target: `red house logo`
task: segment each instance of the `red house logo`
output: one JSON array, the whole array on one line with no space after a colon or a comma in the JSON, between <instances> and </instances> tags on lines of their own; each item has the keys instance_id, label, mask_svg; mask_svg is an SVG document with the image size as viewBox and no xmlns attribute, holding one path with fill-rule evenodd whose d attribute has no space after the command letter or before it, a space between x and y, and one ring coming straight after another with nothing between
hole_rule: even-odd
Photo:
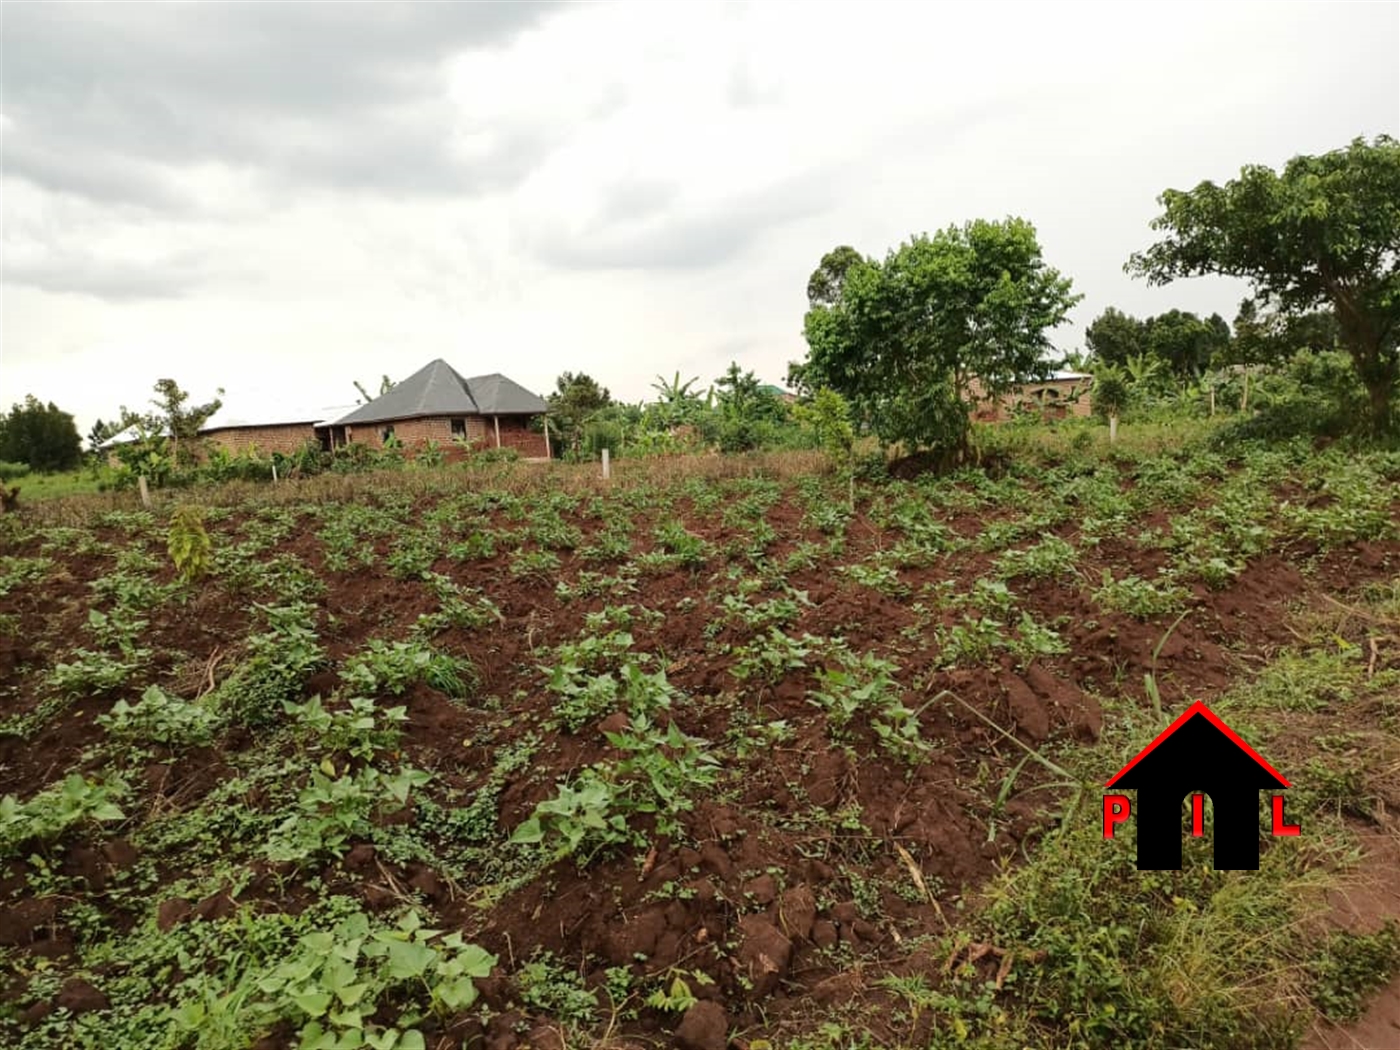
<instances>
[{"instance_id":1,"label":"red house logo","mask_svg":"<svg viewBox=\"0 0 1400 1050\"><path fill-rule=\"evenodd\" d=\"M1201 702L1195 703L1105 784L1108 788L1137 789L1137 869L1142 870L1180 869L1182 862L1182 801L1192 794L1192 835L1204 836L1204 796L1211 798L1214 818L1213 865L1216 870L1256 870L1260 867L1258 791L1289 788L1289 782ZM1113 838L1115 827L1131 818L1133 805L1125 794L1104 795L1104 838ZM1283 795L1272 795L1273 835L1299 835L1300 826L1285 823Z\"/></svg>"}]
</instances>

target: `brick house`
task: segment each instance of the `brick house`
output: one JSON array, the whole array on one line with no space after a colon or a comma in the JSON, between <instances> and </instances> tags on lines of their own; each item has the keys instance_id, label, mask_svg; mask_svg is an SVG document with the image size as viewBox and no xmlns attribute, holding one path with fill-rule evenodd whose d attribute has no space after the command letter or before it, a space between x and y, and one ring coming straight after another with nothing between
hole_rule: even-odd
<instances>
[{"instance_id":1,"label":"brick house","mask_svg":"<svg viewBox=\"0 0 1400 1050\"><path fill-rule=\"evenodd\" d=\"M313 409L275 405L263 398L251 412L222 406L199 432L200 441L194 453L200 458L208 451L218 449L234 456L246 453L291 455L300 451L306 444L314 442L327 449L325 420L344 414L351 406L342 405ZM131 427L109 438L96 448L108 453L109 466L118 464L114 448L138 439L137 428Z\"/></svg>"},{"instance_id":2,"label":"brick house","mask_svg":"<svg viewBox=\"0 0 1400 1050\"><path fill-rule=\"evenodd\" d=\"M380 396L323 426L325 443L333 449L355 442L381 449L390 436L406 447L419 446L431 440L446 448L456 439L470 440L475 447L514 449L527 458L549 458L548 434L533 431L532 421L550 410L547 402L499 373L465 379L443 360L438 358Z\"/></svg>"},{"instance_id":3,"label":"brick house","mask_svg":"<svg viewBox=\"0 0 1400 1050\"><path fill-rule=\"evenodd\" d=\"M1056 369L1044 380L1034 381L1015 388L999 400L984 397L975 378L971 383L969 391L978 402L972 418L985 422L1006 421L1018 410L1037 410L1047 419L1057 419L1069 416L1086 417L1091 414L1092 407L1091 398L1092 376L1084 373Z\"/></svg>"},{"instance_id":4,"label":"brick house","mask_svg":"<svg viewBox=\"0 0 1400 1050\"><path fill-rule=\"evenodd\" d=\"M298 452L309 443L316 443L328 451L328 420L350 410L348 405L308 408L278 407L264 404L252 413L233 413L222 409L200 430L200 436L213 446L236 456L247 451L267 455L277 453L288 455Z\"/></svg>"}]
</instances>

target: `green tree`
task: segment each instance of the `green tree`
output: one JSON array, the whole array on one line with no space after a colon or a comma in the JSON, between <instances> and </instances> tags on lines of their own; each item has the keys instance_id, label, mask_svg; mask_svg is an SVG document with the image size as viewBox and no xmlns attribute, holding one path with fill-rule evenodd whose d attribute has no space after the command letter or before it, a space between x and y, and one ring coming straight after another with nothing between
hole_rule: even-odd
<instances>
[{"instance_id":1,"label":"green tree","mask_svg":"<svg viewBox=\"0 0 1400 1050\"><path fill-rule=\"evenodd\" d=\"M14 404L8 414L0 419L0 461L23 463L35 472L51 472L71 469L79 465L81 458L81 439L71 414L62 411L52 402L45 404L29 394L22 404Z\"/></svg>"},{"instance_id":2,"label":"green tree","mask_svg":"<svg viewBox=\"0 0 1400 1050\"><path fill-rule=\"evenodd\" d=\"M807 289L809 307L831 307L840 303L846 274L852 267L864 263L865 259L851 246L839 246L823 256L817 268L809 278Z\"/></svg>"},{"instance_id":3,"label":"green tree","mask_svg":"<svg viewBox=\"0 0 1400 1050\"><path fill-rule=\"evenodd\" d=\"M564 372L556 379L556 390L547 397L552 409L549 417L551 429L559 435L559 451L577 456L580 452L585 428L595 414L612 403L612 398L608 389L599 385L593 378L583 373Z\"/></svg>"},{"instance_id":4,"label":"green tree","mask_svg":"<svg viewBox=\"0 0 1400 1050\"><path fill-rule=\"evenodd\" d=\"M748 451L764 444L765 432L782 414L782 406L776 397L764 390L752 371L744 372L736 362L732 362L725 374L715 381L714 387L717 412L717 440L723 452Z\"/></svg>"},{"instance_id":5,"label":"green tree","mask_svg":"<svg viewBox=\"0 0 1400 1050\"><path fill-rule=\"evenodd\" d=\"M648 409L646 425L663 429L698 423L709 406L707 398L703 398L692 389L699 381L698 375L682 382L679 371L669 380L659 374L651 385L659 397Z\"/></svg>"},{"instance_id":6,"label":"green tree","mask_svg":"<svg viewBox=\"0 0 1400 1050\"><path fill-rule=\"evenodd\" d=\"M854 453L856 434L851 418L850 406L840 394L825 386L815 391L809 403L797 405L794 411L797 422L812 431L819 446L829 458L832 466L847 482L848 494L848 508L854 511Z\"/></svg>"},{"instance_id":7,"label":"green tree","mask_svg":"<svg viewBox=\"0 0 1400 1050\"><path fill-rule=\"evenodd\" d=\"M996 397L1048 371L1051 347L1044 333L1062 322L1079 297L1071 293L1071 282L1044 263L1033 225L1013 217L1001 222L980 220L915 237L890 252L883 263L867 260L852 263L843 273L839 302L809 308L803 328L810 350L805 381L840 392L884 443L902 442L911 450L927 448L958 454L966 451L975 393Z\"/></svg>"},{"instance_id":8,"label":"green tree","mask_svg":"<svg viewBox=\"0 0 1400 1050\"><path fill-rule=\"evenodd\" d=\"M1348 147L1318 156L1297 155L1279 172L1262 165L1248 166L1223 186L1207 181L1188 191L1169 189L1158 199L1164 210L1151 226L1165 235L1160 241L1129 259L1126 271L1160 285L1182 277L1215 274L1246 278L1253 283L1258 298L1290 315L1328 306L1335 315L1341 342L1368 394L1367 427L1378 431L1391 425L1393 395L1400 375L1400 142L1383 134L1370 143L1358 137Z\"/></svg>"},{"instance_id":9,"label":"green tree","mask_svg":"<svg viewBox=\"0 0 1400 1050\"><path fill-rule=\"evenodd\" d=\"M1109 307L1085 329L1085 341L1087 349L1095 360L1111 365L1123 365L1129 357L1143 353L1147 347L1145 326L1144 322L1113 307Z\"/></svg>"},{"instance_id":10,"label":"green tree","mask_svg":"<svg viewBox=\"0 0 1400 1050\"><path fill-rule=\"evenodd\" d=\"M1119 420L1132 398L1130 378L1122 366L1100 362L1095 368L1092 392L1093 411L1107 419L1110 431L1110 443L1116 442Z\"/></svg>"},{"instance_id":11,"label":"green tree","mask_svg":"<svg viewBox=\"0 0 1400 1050\"><path fill-rule=\"evenodd\" d=\"M121 422L106 422L99 418L92 426L86 439L90 451L95 451L105 442L123 429Z\"/></svg>"},{"instance_id":12,"label":"green tree","mask_svg":"<svg viewBox=\"0 0 1400 1050\"><path fill-rule=\"evenodd\" d=\"M1186 380L1198 378L1216 357L1225 353L1231 338L1230 327L1217 313L1204 320L1193 313L1175 309L1147 319L1143 326L1144 349L1165 364L1177 379Z\"/></svg>"},{"instance_id":13,"label":"green tree","mask_svg":"<svg viewBox=\"0 0 1400 1050\"><path fill-rule=\"evenodd\" d=\"M189 395L172 379L159 379L153 387L159 396L151 401L157 410L156 415L164 425L172 444L172 457L178 466L194 462L194 451L200 430L222 405L222 387L217 392L218 396L204 404L188 405Z\"/></svg>"}]
</instances>

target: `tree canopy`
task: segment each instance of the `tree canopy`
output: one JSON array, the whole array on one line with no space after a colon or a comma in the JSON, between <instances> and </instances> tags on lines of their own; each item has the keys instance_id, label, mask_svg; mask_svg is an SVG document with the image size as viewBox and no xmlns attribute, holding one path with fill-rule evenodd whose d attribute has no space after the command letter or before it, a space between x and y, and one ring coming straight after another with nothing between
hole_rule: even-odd
<instances>
[{"instance_id":1,"label":"tree canopy","mask_svg":"<svg viewBox=\"0 0 1400 1050\"><path fill-rule=\"evenodd\" d=\"M839 246L823 256L818 266L809 279L807 287L807 294L810 307L831 307L840 302L846 274L851 268L864 262L860 253L850 246Z\"/></svg>"},{"instance_id":2,"label":"tree canopy","mask_svg":"<svg viewBox=\"0 0 1400 1050\"><path fill-rule=\"evenodd\" d=\"M783 407L778 398L764 388L752 371L743 371L736 362L732 362L725 373L714 382L715 402L718 415L717 438L721 450L727 452L749 451L762 443L767 427L779 421L783 415Z\"/></svg>"},{"instance_id":3,"label":"tree canopy","mask_svg":"<svg viewBox=\"0 0 1400 1050\"><path fill-rule=\"evenodd\" d=\"M551 406L550 425L560 437L560 452L579 453L585 426L602 409L612 404L612 398L608 389L586 374L566 371L557 377L555 390L546 398Z\"/></svg>"},{"instance_id":4,"label":"tree canopy","mask_svg":"<svg viewBox=\"0 0 1400 1050\"><path fill-rule=\"evenodd\" d=\"M1218 313L1204 319L1193 313L1174 309L1142 320L1109 306L1085 331L1085 341L1095 360L1107 365L1125 367L1130 359L1147 355L1157 359L1179 380L1193 380L1214 363L1228 359L1232 331L1229 325Z\"/></svg>"},{"instance_id":5,"label":"tree canopy","mask_svg":"<svg viewBox=\"0 0 1400 1050\"><path fill-rule=\"evenodd\" d=\"M815 298L805 318L804 331L810 352L801 377L809 388L828 387L846 397L858 416L886 443L901 441L911 449L962 450L966 445L974 399L973 377L985 396L1000 396L1019 383L1048 373L1051 348L1045 331L1060 324L1080 297L1071 293L1071 281L1044 263L1033 225L1011 217L1004 221L979 220L912 238L889 252L884 261L850 259L843 248L827 254L809 284L824 291L833 256L841 262L839 296L830 304Z\"/></svg>"},{"instance_id":6,"label":"tree canopy","mask_svg":"<svg viewBox=\"0 0 1400 1050\"><path fill-rule=\"evenodd\" d=\"M81 439L72 415L61 410L53 403L42 403L32 395L28 395L22 404L14 404L9 413L0 418L0 461L23 463L35 472L50 472L66 470L77 466L81 458Z\"/></svg>"},{"instance_id":7,"label":"tree canopy","mask_svg":"<svg viewBox=\"0 0 1400 1050\"><path fill-rule=\"evenodd\" d=\"M1393 393L1400 375L1400 142L1382 134L1370 142L1358 137L1348 147L1320 155L1294 157L1279 172L1263 165L1244 166L1238 177L1220 185L1207 181L1190 190L1167 189L1158 199L1164 210L1151 227L1164 235L1157 243L1130 258L1125 269L1158 285L1193 275L1219 274L1250 279L1260 300L1290 315L1328 306L1336 316L1340 339L1368 393L1370 427L1381 430L1391 423Z\"/></svg>"}]
</instances>

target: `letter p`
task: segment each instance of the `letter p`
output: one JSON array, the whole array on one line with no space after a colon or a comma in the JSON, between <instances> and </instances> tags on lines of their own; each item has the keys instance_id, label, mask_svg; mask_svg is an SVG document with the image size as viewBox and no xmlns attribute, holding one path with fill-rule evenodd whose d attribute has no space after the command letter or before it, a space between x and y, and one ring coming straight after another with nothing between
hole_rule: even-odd
<instances>
[{"instance_id":1,"label":"letter p","mask_svg":"<svg viewBox=\"0 0 1400 1050\"><path fill-rule=\"evenodd\" d=\"M1126 822L1131 814L1131 807L1129 798L1124 795L1113 794L1103 796L1103 835L1105 839L1113 838L1115 825Z\"/></svg>"}]
</instances>

